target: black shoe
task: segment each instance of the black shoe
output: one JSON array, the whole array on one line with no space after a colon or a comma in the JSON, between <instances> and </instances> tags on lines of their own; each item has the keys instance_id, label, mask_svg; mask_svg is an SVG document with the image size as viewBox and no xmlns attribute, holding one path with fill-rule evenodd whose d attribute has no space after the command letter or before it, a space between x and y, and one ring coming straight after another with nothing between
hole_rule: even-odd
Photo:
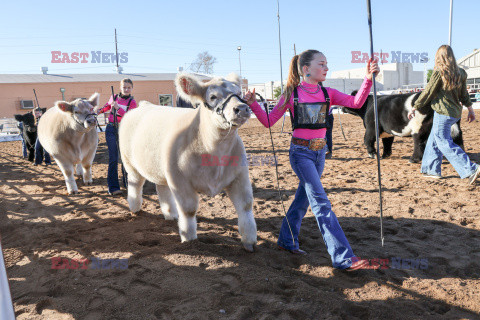
<instances>
[{"instance_id":1,"label":"black shoe","mask_svg":"<svg viewBox=\"0 0 480 320\"><path fill-rule=\"evenodd\" d=\"M299 249L292 249L294 250L287 249L279 245L278 244L278 249L289 252L292 254L301 255L307 255L307 252L303 250Z\"/></svg>"}]
</instances>

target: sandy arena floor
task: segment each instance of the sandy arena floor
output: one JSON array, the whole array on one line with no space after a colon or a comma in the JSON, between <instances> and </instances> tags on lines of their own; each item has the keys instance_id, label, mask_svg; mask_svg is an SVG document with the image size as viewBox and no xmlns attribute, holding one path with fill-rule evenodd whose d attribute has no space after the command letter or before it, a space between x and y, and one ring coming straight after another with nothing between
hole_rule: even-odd
<instances>
[{"instance_id":1,"label":"sandy arena floor","mask_svg":"<svg viewBox=\"0 0 480 320\"><path fill-rule=\"evenodd\" d=\"M106 189L107 151L103 134L94 165L94 186L86 186L77 178L80 194L67 197L64 179L57 166L33 166L20 157L21 142L0 143L0 231L17 319L343 319L480 319L480 182L471 188L445 160L442 167L444 180L427 180L419 173L420 165L407 162L412 150L412 138L396 139L392 157L381 161L384 204L385 247L380 242L379 203L376 160L367 158L363 142L364 129L360 119L350 115L342 115L341 119L349 142L343 139L336 114L333 159L327 161L322 181L338 218L356 254L363 258L389 259L389 269L365 270L353 275L333 270L320 233L311 212L304 218L299 245L310 254L299 257L276 249L276 240L283 214L276 188L275 168L266 164L249 167L254 194L254 212L258 229L257 253L249 254L242 249L238 235L237 218L232 204L224 193L212 198L202 195L198 215L198 240L181 244L176 222L163 220L153 185L146 183L143 210L138 214L130 214L125 197L109 197ZM299 182L288 162L289 134L280 134L280 123L272 128L279 157L280 185L288 208ZM253 118L239 132L250 155L260 157L271 156L269 132ZM72 259L113 258L128 259L128 269L52 269L53 257ZM472 160L480 163L480 121L468 125L465 120L462 124L466 149ZM392 269L392 258L409 259L424 259L428 263L419 268Z\"/></svg>"}]
</instances>

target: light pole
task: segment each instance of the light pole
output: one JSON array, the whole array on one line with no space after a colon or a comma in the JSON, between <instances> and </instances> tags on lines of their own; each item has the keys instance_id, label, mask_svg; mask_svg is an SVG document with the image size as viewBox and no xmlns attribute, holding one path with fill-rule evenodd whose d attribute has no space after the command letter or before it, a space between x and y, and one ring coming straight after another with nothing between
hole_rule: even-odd
<instances>
[{"instance_id":1,"label":"light pole","mask_svg":"<svg viewBox=\"0 0 480 320\"><path fill-rule=\"evenodd\" d=\"M452 24L453 8L453 0L450 0L450 9L449 26L449 46L451 46L452 38Z\"/></svg>"},{"instance_id":2,"label":"light pole","mask_svg":"<svg viewBox=\"0 0 480 320\"><path fill-rule=\"evenodd\" d=\"M240 78L242 82L242 88L243 86L242 74L241 69L241 53L240 55L241 50L241 46L238 46L237 49L239 53L239 60L240 74Z\"/></svg>"},{"instance_id":3,"label":"light pole","mask_svg":"<svg viewBox=\"0 0 480 320\"><path fill-rule=\"evenodd\" d=\"M62 100L65 101L65 95L64 97L65 89L66 88L60 88L60 92L62 93Z\"/></svg>"}]
</instances>

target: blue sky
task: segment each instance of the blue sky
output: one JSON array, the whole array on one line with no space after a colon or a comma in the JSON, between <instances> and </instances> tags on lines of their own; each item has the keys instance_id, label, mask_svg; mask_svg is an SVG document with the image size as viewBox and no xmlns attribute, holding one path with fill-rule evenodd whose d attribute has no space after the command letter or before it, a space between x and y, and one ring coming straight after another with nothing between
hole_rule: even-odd
<instances>
[{"instance_id":1,"label":"blue sky","mask_svg":"<svg viewBox=\"0 0 480 320\"><path fill-rule=\"evenodd\" d=\"M276 0L246 0L238 1L220 0L193 1L189 0L163 1L71 1L4 1L0 33L1 46L0 57L0 73L41 73L40 68L47 65L50 73L113 73L113 63L91 63L91 55L86 63L51 63L53 50L69 53L99 51L103 53L115 53L114 31L117 27L119 52L128 52L128 62L121 64L125 73L148 72L176 72L178 67L188 67L200 52L207 51L217 59L213 72L221 75L239 71L239 53L236 46L240 46L242 75L252 83L280 80L280 67ZM285 80L295 44L297 53L307 49L318 49L326 54L331 71L362 67L362 64L353 64L351 51L370 52L366 0L339 0L335 1L311 0L280 0L280 12L283 76ZM427 52L431 59L440 45L448 42L450 0L410 0L398 1L372 0L374 51L412 53ZM452 46L458 59L480 47L478 20L480 12L480 0L454 0ZM423 64L416 63L414 69L423 71ZM432 67L434 63L428 62L427 67Z\"/></svg>"}]
</instances>

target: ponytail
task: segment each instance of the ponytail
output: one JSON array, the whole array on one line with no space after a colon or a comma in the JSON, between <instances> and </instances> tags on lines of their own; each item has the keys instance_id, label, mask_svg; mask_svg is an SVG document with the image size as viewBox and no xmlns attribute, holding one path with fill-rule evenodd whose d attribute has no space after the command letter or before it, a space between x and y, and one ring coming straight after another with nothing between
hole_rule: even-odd
<instances>
[{"instance_id":1,"label":"ponytail","mask_svg":"<svg viewBox=\"0 0 480 320\"><path fill-rule=\"evenodd\" d=\"M290 100L290 98L295 88L299 85L301 80L300 78L301 74L303 77L302 70L303 66L310 66L311 62L314 58L316 54L324 55L320 51L310 49L303 52L299 55L295 55L292 59L290 65L286 88L283 94L284 100L283 104L279 109L283 111L286 106Z\"/></svg>"},{"instance_id":2,"label":"ponytail","mask_svg":"<svg viewBox=\"0 0 480 320\"><path fill-rule=\"evenodd\" d=\"M298 70L298 65L299 55L295 55L292 59L290 65L286 88L283 94L284 100L283 104L279 109L283 111L286 106L287 105L294 90L299 84L300 82L300 76Z\"/></svg>"}]
</instances>

